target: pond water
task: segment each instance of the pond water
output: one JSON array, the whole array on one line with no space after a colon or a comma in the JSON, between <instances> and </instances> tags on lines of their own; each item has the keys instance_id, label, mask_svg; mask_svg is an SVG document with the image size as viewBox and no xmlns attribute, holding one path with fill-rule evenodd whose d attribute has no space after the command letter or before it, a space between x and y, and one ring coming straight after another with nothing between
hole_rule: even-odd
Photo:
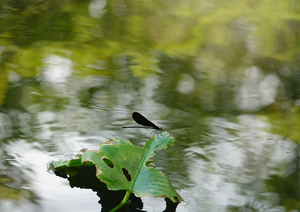
<instances>
[{"instance_id":1,"label":"pond water","mask_svg":"<svg viewBox=\"0 0 300 212\"><path fill-rule=\"evenodd\" d=\"M24 0L20 2L7 1L0 6L0 207L0 212L102 211L96 193L88 189L71 188L68 181L55 175L48 167L51 162L75 158L81 149L97 150L99 144L113 138L129 140L135 145L143 146L150 136L151 129L123 129L122 126L135 125L131 117L132 112L138 111L175 138L175 146L158 152L154 166L167 175L176 191L183 197L184 201L178 205L177 211L229 212L242 211L300 211L299 141L300 137L300 95L299 6L296 1L158 1L119 1L113 2L100 0L84 1L43 1L35 2ZM163 211L165 207L164 199L147 196L142 198L145 212Z\"/></svg>"}]
</instances>

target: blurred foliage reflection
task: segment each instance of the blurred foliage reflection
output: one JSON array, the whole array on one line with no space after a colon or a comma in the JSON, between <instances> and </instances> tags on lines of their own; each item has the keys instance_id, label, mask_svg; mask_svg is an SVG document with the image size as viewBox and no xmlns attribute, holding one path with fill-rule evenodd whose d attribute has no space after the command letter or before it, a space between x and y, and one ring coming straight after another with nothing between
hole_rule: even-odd
<instances>
[{"instance_id":1,"label":"blurred foliage reflection","mask_svg":"<svg viewBox=\"0 0 300 212\"><path fill-rule=\"evenodd\" d=\"M40 142L34 148L51 152L64 152L69 141L83 138L93 140L93 136L120 137L123 133L134 141L134 136L121 132L120 126L128 122L133 110L146 111L154 117L154 121L160 120L163 128L173 133L178 145L168 155L171 161L169 173L180 171L178 178L173 178L180 188L200 189L180 181L193 171L193 165L175 158L184 153L203 167L200 174L219 172L227 180L243 185L242 195L249 197L242 206L228 201L228 212L248 208L258 209L284 206L288 210L299 209L299 192L287 183L299 184L298 163L300 132L300 59L300 3L296 0L240 0L218 1L180 0L141 1L133 0L116 1L94 0L88 1L70 0L3 0L0 5L0 136L1 152L0 176L11 178L7 166L19 166L8 162L12 158L17 161L18 155L8 147L13 144ZM231 174L223 163L211 158L222 157L223 150L229 151L225 161L233 155L242 158L240 163L235 159L230 160L236 165L228 163L237 176L226 177ZM200 204L209 211L222 211L218 208L210 209L211 203L205 197ZM258 194L246 190L267 182L266 187L261 186ZM31 181L24 176L26 186ZM241 171L244 177L236 178ZM198 182L198 177L189 180ZM287 190L282 188L287 185Z\"/></svg>"}]
</instances>

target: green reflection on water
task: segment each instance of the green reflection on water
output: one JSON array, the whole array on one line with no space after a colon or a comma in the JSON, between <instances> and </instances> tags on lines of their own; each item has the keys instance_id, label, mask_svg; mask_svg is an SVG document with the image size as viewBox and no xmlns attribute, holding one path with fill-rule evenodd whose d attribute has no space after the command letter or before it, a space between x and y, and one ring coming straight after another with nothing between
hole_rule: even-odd
<instances>
[{"instance_id":1,"label":"green reflection on water","mask_svg":"<svg viewBox=\"0 0 300 212\"><path fill-rule=\"evenodd\" d=\"M194 199L191 193L207 192L203 184L215 186L206 182L198 181L194 176L214 181L217 176L223 179L230 174L230 166L236 176L241 175L241 181L229 177L230 183L241 185L238 189L249 201L242 206L228 201L227 211L234 211L245 207L268 208L283 206L288 210L297 209L299 192L287 184L297 185L298 181L293 176L298 176L297 164L300 120L299 115L299 15L298 5L293 1L192 1L143 1L109 2L91 1L41 1L37 3L25 0L21 2L4 1L0 7L0 120L1 160L5 161L14 156L7 147L21 138L29 143L40 142L49 153L62 152L63 146L68 150L72 148L71 140L76 144L82 141L96 142L114 137L127 137L138 143L138 136L149 136L145 131L122 131L120 127L129 123L131 111L139 111L174 134L179 146L162 157L172 162L170 167L163 167L181 190L188 191L186 199ZM202 196L196 196L195 207L215 211L211 207L213 201L209 201ZM260 186L269 179L270 187L259 186L246 195L248 189L253 187L251 183L258 182ZM275 178L290 189L284 190L276 187ZM264 198L254 192L277 193ZM5 172L10 166L3 162L0 172ZM221 147L229 151L228 156L217 149ZM197 188L196 192L188 190L189 186ZM191 172L195 163L197 172ZM275 196L282 200L272 202ZM257 172L266 176L256 176ZM233 166L239 160L238 167ZM218 198L212 195L211 199Z\"/></svg>"}]
</instances>

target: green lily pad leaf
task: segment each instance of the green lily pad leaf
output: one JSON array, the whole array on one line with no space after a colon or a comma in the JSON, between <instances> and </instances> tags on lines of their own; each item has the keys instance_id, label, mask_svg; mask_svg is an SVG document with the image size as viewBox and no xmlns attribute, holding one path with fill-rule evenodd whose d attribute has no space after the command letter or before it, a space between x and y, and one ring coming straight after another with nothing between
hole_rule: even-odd
<instances>
[{"instance_id":1,"label":"green lily pad leaf","mask_svg":"<svg viewBox=\"0 0 300 212\"><path fill-rule=\"evenodd\" d=\"M49 170L63 170L64 173L69 175L72 176L76 175L78 171L81 167L90 166L94 166L94 164L90 162L86 164L82 164L81 162L81 158L77 158L75 159L59 161L55 161L49 164L48 167Z\"/></svg>"},{"instance_id":2,"label":"green lily pad leaf","mask_svg":"<svg viewBox=\"0 0 300 212\"><path fill-rule=\"evenodd\" d=\"M155 156L154 150L155 151L161 150L174 145L174 138L169 136L168 132L164 132L156 137L154 137L147 141L144 147L133 146L131 142L119 139L114 139L100 145L99 151L86 151L82 156L82 163L91 162L95 164L97 171L96 175L101 181L105 183L110 190L127 190L132 192L136 195L140 197L147 195L151 195L157 197L167 197L174 202L181 201L181 197L176 193L167 176L160 171L152 167L148 166L149 159Z\"/></svg>"},{"instance_id":3,"label":"green lily pad leaf","mask_svg":"<svg viewBox=\"0 0 300 212\"><path fill-rule=\"evenodd\" d=\"M64 168L73 167L83 166L82 162L81 164L81 159L79 158L75 159L60 161L55 161L51 163L51 167L49 168L53 169L62 168L60 169Z\"/></svg>"}]
</instances>

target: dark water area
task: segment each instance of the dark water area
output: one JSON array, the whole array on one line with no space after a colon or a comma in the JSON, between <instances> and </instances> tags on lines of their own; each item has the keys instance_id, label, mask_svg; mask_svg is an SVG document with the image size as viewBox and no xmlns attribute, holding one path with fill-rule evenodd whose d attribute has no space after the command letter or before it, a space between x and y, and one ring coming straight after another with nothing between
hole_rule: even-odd
<instances>
[{"instance_id":1,"label":"dark water area","mask_svg":"<svg viewBox=\"0 0 300 212\"><path fill-rule=\"evenodd\" d=\"M0 4L0 212L101 211L98 196L90 189L71 188L68 181L48 170L48 165L53 161L70 159L81 153L81 149L97 150L100 144L112 138L128 139L135 145L143 146L150 136L152 130L142 129L124 129L121 127L135 124L131 117L132 112L138 111L175 138L175 146L158 152L154 166L167 175L175 189L185 200L177 206L177 211L229 212L246 211L300 211L299 141L300 137L300 67L299 4L295 1L158 1L104 1L100 0L84 1L5 1ZM165 199L147 196L142 198L145 212L164 211Z\"/></svg>"}]
</instances>

